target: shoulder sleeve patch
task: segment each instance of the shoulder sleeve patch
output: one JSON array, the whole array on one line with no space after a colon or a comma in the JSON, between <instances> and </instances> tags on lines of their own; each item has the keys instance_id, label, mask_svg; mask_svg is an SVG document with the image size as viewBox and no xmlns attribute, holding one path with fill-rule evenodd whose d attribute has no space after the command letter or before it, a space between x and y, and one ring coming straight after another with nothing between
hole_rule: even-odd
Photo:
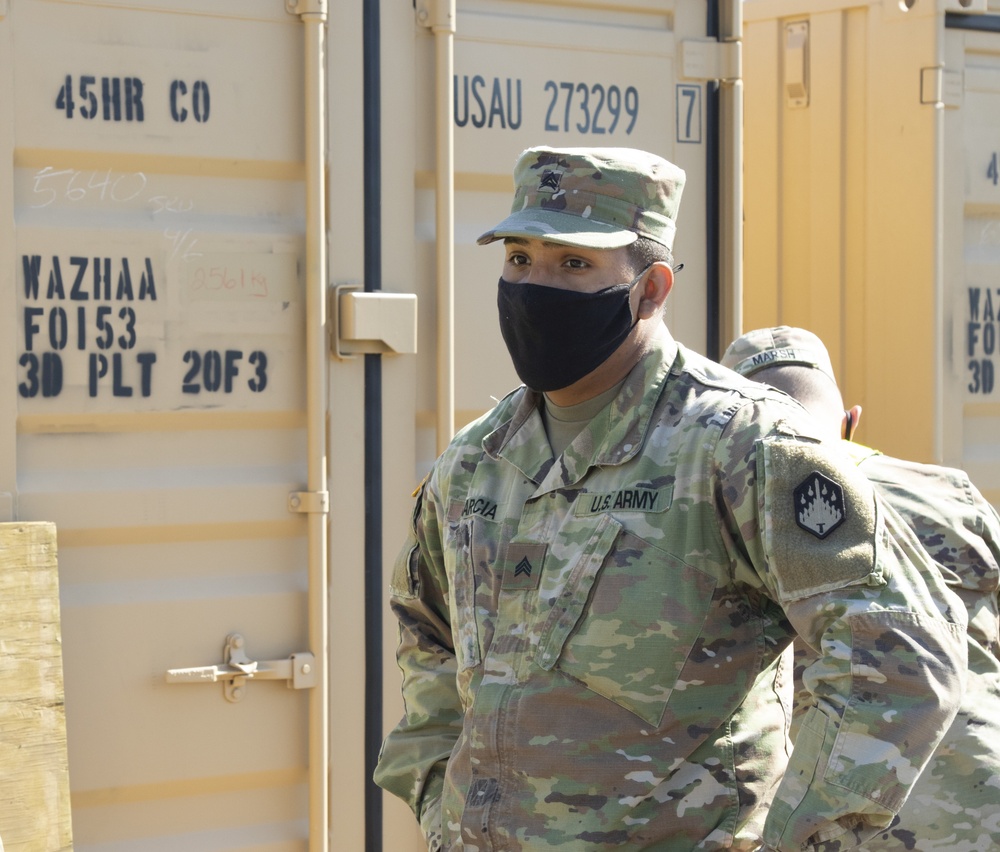
<instances>
[{"instance_id":1,"label":"shoulder sleeve patch","mask_svg":"<svg viewBox=\"0 0 1000 852\"><path fill-rule=\"evenodd\" d=\"M876 562L877 519L873 489L867 479L847 457L829 445L779 437L762 440L758 460L765 555L782 603L854 584L880 584Z\"/></svg>"}]
</instances>

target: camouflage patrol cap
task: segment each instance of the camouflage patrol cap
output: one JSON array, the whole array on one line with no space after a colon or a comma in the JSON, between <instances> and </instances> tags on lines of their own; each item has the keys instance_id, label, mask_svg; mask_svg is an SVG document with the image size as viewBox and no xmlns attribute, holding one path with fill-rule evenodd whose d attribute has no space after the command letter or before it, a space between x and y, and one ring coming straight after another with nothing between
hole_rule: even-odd
<instances>
[{"instance_id":1,"label":"camouflage patrol cap","mask_svg":"<svg viewBox=\"0 0 1000 852\"><path fill-rule=\"evenodd\" d=\"M787 326L757 329L746 333L732 342L722 356L721 363L748 378L758 371L767 367L787 365L801 365L817 369L836 381L829 353L819 337L804 329Z\"/></svg>"},{"instance_id":2,"label":"camouflage patrol cap","mask_svg":"<svg viewBox=\"0 0 1000 852\"><path fill-rule=\"evenodd\" d=\"M514 167L515 194L510 216L478 238L478 244L484 245L506 237L540 238L560 244L597 249L618 248L632 243L641 235L672 249L677 214L685 179L684 170L660 157L641 150L625 148L564 148L534 147L523 151Z\"/></svg>"}]
</instances>

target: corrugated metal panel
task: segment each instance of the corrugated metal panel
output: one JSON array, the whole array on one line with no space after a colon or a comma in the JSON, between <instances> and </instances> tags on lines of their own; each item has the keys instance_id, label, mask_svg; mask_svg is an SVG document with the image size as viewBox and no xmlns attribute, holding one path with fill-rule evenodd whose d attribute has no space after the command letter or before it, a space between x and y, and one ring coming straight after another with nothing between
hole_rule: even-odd
<instances>
[{"instance_id":1,"label":"corrugated metal panel","mask_svg":"<svg viewBox=\"0 0 1000 852\"><path fill-rule=\"evenodd\" d=\"M990 29L970 30L959 25L947 28L944 60L955 81L954 107L946 112L944 143L945 292L942 308L950 320L944 420L946 455L973 472L976 483L993 503L1000 506L1000 353L1000 115L1000 16L993 15L976 20Z\"/></svg>"},{"instance_id":2,"label":"corrugated metal panel","mask_svg":"<svg viewBox=\"0 0 1000 852\"><path fill-rule=\"evenodd\" d=\"M944 2L826 2L817 7L773 0L748 0L746 10L746 328L784 323L809 327L827 341L848 403L863 403L865 412L859 439L894 455L964 467L993 502L1000 502L995 374L996 328L991 326L996 290L998 194L994 164L998 126L1000 19L983 0ZM792 98L789 87L804 78L807 98ZM804 32L805 50L797 51L788 39Z\"/></svg>"},{"instance_id":3,"label":"corrugated metal panel","mask_svg":"<svg viewBox=\"0 0 1000 852\"><path fill-rule=\"evenodd\" d=\"M5 337L4 393L17 407L16 451L0 489L14 494L17 517L55 521L59 536L67 715L76 849L228 849L265 843L270 850L306 848L306 694L279 683L252 683L240 705L224 701L221 685L176 686L165 683L166 669L220 663L227 632L242 632L253 659L281 659L305 647L305 520L287 509L287 497L304 484L302 297L303 195L300 34L295 20L273 4L219 3L210 17L193 8L24 2L13 4L3 23L13 96L4 125L14 137L7 161L13 217L4 282L15 334Z\"/></svg>"},{"instance_id":4,"label":"corrugated metal panel","mask_svg":"<svg viewBox=\"0 0 1000 852\"><path fill-rule=\"evenodd\" d=\"M281 659L308 648L306 516L288 510L288 494L306 487L304 121L301 23L280 0L164 0L148 3L131 0L0 0L0 245L7 249L0 279L0 381L9 416L0 418L0 519L52 520L58 527L71 788L76 849L92 851L308 848L307 692L251 681L240 703L224 701L221 685L167 685L166 669L221 663L226 635L240 631L253 659ZM508 212L511 168L519 151L533 144L622 145L651 149L682 165L688 173L676 255L687 264L671 297L668 323L694 349L705 349L708 230L709 81L684 78L679 44L708 41L702 0L644 0L603 5L469 0L459 3L455 63L457 420L465 423L517 384L494 319L499 250L475 247L475 237ZM433 458L435 381L433 45L412 4L382 3L383 288L420 296L419 356L383 357L384 574L388 574L411 509L410 492ZM386 607L383 648L363 648L365 482L362 361L330 359L329 374L331 843L338 850L364 847L364 659L381 653L385 670L385 726L402 712L393 657L396 629ZM329 275L331 285L364 282L362 3L330 3L327 51ZM402 804L386 802L384 849L421 849L415 822Z\"/></svg>"},{"instance_id":5,"label":"corrugated metal panel","mask_svg":"<svg viewBox=\"0 0 1000 852\"><path fill-rule=\"evenodd\" d=\"M511 172L519 152L533 144L645 147L683 166L688 175L674 254L687 264L668 303L667 322L681 340L700 351L705 351L706 306L706 82L682 79L678 46L684 38L705 40L705 4L648 0L615 7L498 2L460 2L455 48L456 254L456 408L460 425L484 412L518 383L503 344L495 318L495 290L502 263L502 247L477 247L474 239L508 213L512 189ZM417 204L420 269L433 266L433 136L428 112L419 115ZM420 425L430 423L433 372L420 372ZM422 310L420 340L434 340L433 312ZM429 460L433 444L421 442L421 458ZM433 304L431 294L421 294L421 304ZM427 65L420 76L432 73Z\"/></svg>"}]
</instances>

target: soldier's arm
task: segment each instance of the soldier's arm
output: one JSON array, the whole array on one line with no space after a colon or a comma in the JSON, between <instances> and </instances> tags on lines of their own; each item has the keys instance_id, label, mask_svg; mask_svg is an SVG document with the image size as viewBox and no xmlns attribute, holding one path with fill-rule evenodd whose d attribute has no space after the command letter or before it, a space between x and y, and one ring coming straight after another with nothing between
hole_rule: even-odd
<instances>
[{"instance_id":1,"label":"soldier's arm","mask_svg":"<svg viewBox=\"0 0 1000 852\"><path fill-rule=\"evenodd\" d=\"M994 596L997 606L994 617L1000 609L1000 578L997 574L997 569L1000 564L1000 516L994 506L988 502L978 489L969 480L968 487L972 496L973 505L982 526L978 531L990 552L993 562L987 567L997 585L997 590ZM996 628L991 638L995 641L994 648L1000 648L1000 619L994 618L994 624Z\"/></svg>"},{"instance_id":2,"label":"soldier's arm","mask_svg":"<svg viewBox=\"0 0 1000 852\"><path fill-rule=\"evenodd\" d=\"M995 556L1000 560L1000 515L997 510L984 496L966 474L965 480L975 512L979 515L982 521L982 527L980 531L984 539Z\"/></svg>"},{"instance_id":3,"label":"soldier's arm","mask_svg":"<svg viewBox=\"0 0 1000 852\"><path fill-rule=\"evenodd\" d=\"M447 759L461 731L462 710L455 679L457 667L449 617L447 590L436 503L425 484L418 496L410 532L395 565L391 587L391 607L399 622L400 640L396 656L403 675L404 717L384 741L373 780L380 786L404 800L416 814L432 851L440 846L440 802Z\"/></svg>"},{"instance_id":4,"label":"soldier's arm","mask_svg":"<svg viewBox=\"0 0 1000 852\"><path fill-rule=\"evenodd\" d=\"M964 612L902 520L879 502L866 478L834 448L807 438L809 427L803 423L755 441L752 448L738 446L754 434L754 425L744 424L721 454L724 468L722 498L731 520L734 545L749 562L766 595L780 606L797 632L820 656L805 672L804 684L813 695L812 706L802 719L788 766L763 828L765 849L850 849L889 825L955 714L960 700L965 663Z\"/></svg>"}]
</instances>

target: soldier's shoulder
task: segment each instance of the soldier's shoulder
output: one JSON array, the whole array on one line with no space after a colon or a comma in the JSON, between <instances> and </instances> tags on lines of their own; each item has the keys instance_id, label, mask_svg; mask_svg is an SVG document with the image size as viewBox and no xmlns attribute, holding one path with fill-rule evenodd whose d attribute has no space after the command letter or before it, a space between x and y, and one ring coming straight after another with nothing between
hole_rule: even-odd
<instances>
[{"instance_id":1,"label":"soldier's shoulder","mask_svg":"<svg viewBox=\"0 0 1000 852\"><path fill-rule=\"evenodd\" d=\"M508 427L527 389L521 385L496 402L492 408L460 428L434 464L435 472L440 473L468 465L470 456L479 456L483 451L484 441L496 431Z\"/></svg>"},{"instance_id":2,"label":"soldier's shoulder","mask_svg":"<svg viewBox=\"0 0 1000 852\"><path fill-rule=\"evenodd\" d=\"M713 360L679 343L678 347L679 353L675 367L678 374L693 383L715 390L734 393L752 399L764 398L781 393L771 387L744 377Z\"/></svg>"},{"instance_id":3,"label":"soldier's shoulder","mask_svg":"<svg viewBox=\"0 0 1000 852\"><path fill-rule=\"evenodd\" d=\"M927 499L948 500L971 505L974 487L966 472L961 469L909 460L880 453L868 455L860 461L859 465L867 477L878 484L905 489L912 493L926 495Z\"/></svg>"},{"instance_id":4,"label":"soldier's shoulder","mask_svg":"<svg viewBox=\"0 0 1000 852\"><path fill-rule=\"evenodd\" d=\"M749 421L757 423L765 432L777 424L789 423L793 433L802 432L811 436L813 431L804 410L796 400L778 389L742 376L716 362L681 345L675 376L677 381L675 393L684 395L688 410L705 421L727 428L735 420L742 425Z\"/></svg>"},{"instance_id":5,"label":"soldier's shoulder","mask_svg":"<svg viewBox=\"0 0 1000 852\"><path fill-rule=\"evenodd\" d=\"M959 468L917 462L879 454L865 459L859 466L868 477L904 515L916 513L924 517L936 518L943 522L956 523L960 521L971 529L988 532L991 537L1000 541L1000 516L971 480L967 472Z\"/></svg>"}]
</instances>

